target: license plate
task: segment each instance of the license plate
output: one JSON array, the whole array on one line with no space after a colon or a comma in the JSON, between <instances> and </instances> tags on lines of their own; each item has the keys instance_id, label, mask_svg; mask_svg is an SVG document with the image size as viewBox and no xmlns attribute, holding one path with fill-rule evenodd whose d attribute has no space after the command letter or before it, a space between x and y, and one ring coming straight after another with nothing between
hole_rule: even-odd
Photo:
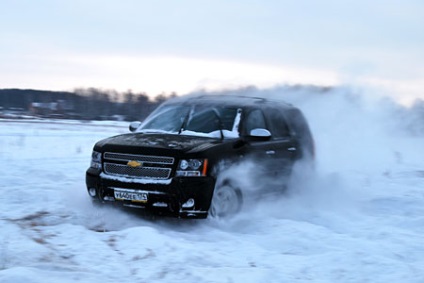
<instances>
[{"instance_id":1,"label":"license plate","mask_svg":"<svg viewBox=\"0 0 424 283\"><path fill-rule=\"evenodd\" d=\"M148 201L148 193L135 190L127 189L119 189L115 188L114 191L114 196L116 200L126 200L134 202L145 203Z\"/></svg>"}]
</instances>

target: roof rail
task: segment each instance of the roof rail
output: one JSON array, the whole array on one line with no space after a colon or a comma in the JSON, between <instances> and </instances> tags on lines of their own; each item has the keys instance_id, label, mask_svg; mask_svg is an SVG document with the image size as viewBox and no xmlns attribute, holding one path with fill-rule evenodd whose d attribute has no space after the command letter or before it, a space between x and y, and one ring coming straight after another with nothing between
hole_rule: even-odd
<instances>
[{"instance_id":1,"label":"roof rail","mask_svg":"<svg viewBox=\"0 0 424 283\"><path fill-rule=\"evenodd\" d=\"M217 94L219 95L213 94L205 94L207 95L203 95L195 96L195 98L214 98L222 96L235 97L243 98L254 99L259 100L264 102L268 100L267 99L262 97L247 96L239 95L235 95L229 94L231 95L221 94Z\"/></svg>"}]
</instances>

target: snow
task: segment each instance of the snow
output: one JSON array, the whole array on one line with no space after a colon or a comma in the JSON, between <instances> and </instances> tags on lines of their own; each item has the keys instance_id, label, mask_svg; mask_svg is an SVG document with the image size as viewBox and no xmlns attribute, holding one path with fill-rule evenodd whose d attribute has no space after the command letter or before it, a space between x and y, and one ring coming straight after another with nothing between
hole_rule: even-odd
<instances>
[{"instance_id":1,"label":"snow","mask_svg":"<svg viewBox=\"0 0 424 283\"><path fill-rule=\"evenodd\" d=\"M103 179L107 179L119 181L129 183L149 184L169 184L173 181L171 180L161 180L150 178L138 178L136 179L128 177L118 176L113 176L102 173L100 174Z\"/></svg>"},{"instance_id":2,"label":"snow","mask_svg":"<svg viewBox=\"0 0 424 283\"><path fill-rule=\"evenodd\" d=\"M181 134L191 136L205 137L216 138L221 138L221 132L222 131L218 130L208 133L203 133L186 130L182 130ZM222 132L224 138L238 138L239 136L238 132L226 130L224 129Z\"/></svg>"},{"instance_id":3,"label":"snow","mask_svg":"<svg viewBox=\"0 0 424 283\"><path fill-rule=\"evenodd\" d=\"M286 98L301 108L310 122L316 141L317 156L316 171L307 177L294 176L292 188L287 196L265 198L250 209L245 209L235 218L193 221L170 219L149 220L116 209L93 207L89 200L85 186L85 170L89 166L92 147L97 140L128 131L128 124L119 122L85 123L77 122L0 120L0 228L0 283L17 282L35 283L44 282L205 282L424 282L424 242L423 137L409 135L400 129L391 105L382 102L335 94L325 98L298 93ZM237 167L231 174L245 173L249 168Z\"/></svg>"},{"instance_id":4,"label":"snow","mask_svg":"<svg viewBox=\"0 0 424 283\"><path fill-rule=\"evenodd\" d=\"M221 131L219 130L214 131L209 133L204 133L186 130L184 130L180 133L171 131L158 130L152 129L143 129L137 132L144 133L160 133L178 135L183 135L199 137L220 138L221 138ZM238 132L233 130L234 131L225 130L225 128L222 132L224 138L238 138L239 136Z\"/></svg>"}]
</instances>

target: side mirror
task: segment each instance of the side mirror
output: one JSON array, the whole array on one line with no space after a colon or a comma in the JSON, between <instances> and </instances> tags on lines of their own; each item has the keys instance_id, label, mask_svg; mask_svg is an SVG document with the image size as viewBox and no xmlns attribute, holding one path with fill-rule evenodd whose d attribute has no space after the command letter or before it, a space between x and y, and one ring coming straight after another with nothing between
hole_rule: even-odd
<instances>
[{"instance_id":1,"label":"side mirror","mask_svg":"<svg viewBox=\"0 0 424 283\"><path fill-rule=\"evenodd\" d=\"M254 128L256 129L252 129L249 134L250 137L260 140L267 140L271 138L271 133L269 130L262 128Z\"/></svg>"},{"instance_id":2,"label":"side mirror","mask_svg":"<svg viewBox=\"0 0 424 283\"><path fill-rule=\"evenodd\" d=\"M137 121L133 121L135 122L131 122L129 126L129 130L130 132L134 132L141 126L141 122Z\"/></svg>"}]
</instances>

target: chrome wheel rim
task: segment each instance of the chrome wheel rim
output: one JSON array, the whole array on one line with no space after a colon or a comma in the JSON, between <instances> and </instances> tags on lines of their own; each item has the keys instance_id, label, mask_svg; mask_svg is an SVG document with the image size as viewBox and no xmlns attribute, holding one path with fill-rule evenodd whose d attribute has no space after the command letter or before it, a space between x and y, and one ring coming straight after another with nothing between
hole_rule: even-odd
<instances>
[{"instance_id":1,"label":"chrome wheel rim","mask_svg":"<svg viewBox=\"0 0 424 283\"><path fill-rule=\"evenodd\" d=\"M240 200L238 195L236 191L232 187L228 186L224 186L216 189L212 201L211 208L211 212L212 216L217 217L223 217L232 215L239 211L240 204Z\"/></svg>"}]
</instances>

